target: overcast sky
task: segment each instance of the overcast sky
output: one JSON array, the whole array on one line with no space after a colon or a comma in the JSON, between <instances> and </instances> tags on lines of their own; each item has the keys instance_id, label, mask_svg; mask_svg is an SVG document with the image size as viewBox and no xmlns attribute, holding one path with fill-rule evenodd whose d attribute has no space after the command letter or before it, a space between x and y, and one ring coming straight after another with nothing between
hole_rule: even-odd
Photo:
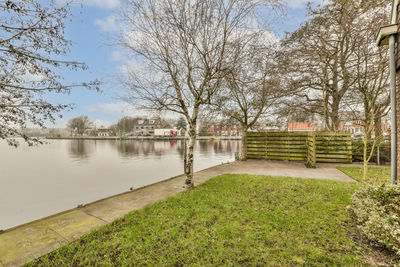
<instances>
[{"instance_id":1,"label":"overcast sky","mask_svg":"<svg viewBox=\"0 0 400 267\"><path fill-rule=\"evenodd\" d=\"M81 81L87 81L97 78L103 81L102 93L80 89L76 89L69 95L53 95L47 96L51 101L57 103L74 103L75 107L72 111L63 113L64 118L55 125L49 125L49 127L64 127L69 119L81 115L87 115L98 125L108 126L113 122L117 121L122 115L141 115L135 109L118 99L118 91L116 87L115 78L118 74L118 69L129 59L125 58L119 49L110 45L109 35L118 29L115 20L116 14L123 0L83 0L83 7L79 4L74 5L72 9L73 14L72 21L67 24L66 35L72 42L71 52L66 58L73 60L84 61L89 67L88 71L72 72L62 71L61 73L65 78L65 83L75 83ZM282 37L285 32L294 30L305 20L307 0L287 0L287 17L272 27L276 35ZM318 3L323 0L316 0L311 2Z\"/></svg>"}]
</instances>

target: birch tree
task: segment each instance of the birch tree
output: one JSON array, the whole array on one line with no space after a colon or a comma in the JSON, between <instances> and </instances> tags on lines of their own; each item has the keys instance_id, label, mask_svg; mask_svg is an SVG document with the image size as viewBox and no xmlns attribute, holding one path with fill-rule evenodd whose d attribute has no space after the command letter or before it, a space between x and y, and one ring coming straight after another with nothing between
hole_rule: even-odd
<instances>
[{"instance_id":1,"label":"birch tree","mask_svg":"<svg viewBox=\"0 0 400 267\"><path fill-rule=\"evenodd\" d=\"M126 100L135 103L140 103L143 107L154 110L175 112L183 116L188 124L189 143L188 148L188 158L185 165L186 180L185 185L189 188L194 186L193 179L193 153L197 132L197 124L202 107L209 104L220 87L222 80L225 76L227 67L224 63L225 59L242 40L235 35L236 29L248 26L249 21L255 17L257 9L260 5L277 6L278 0L253 1L243 0L127 0L123 6L122 14L123 20L123 29L121 44L136 57L134 67L127 67L122 71L125 75L123 82L124 86L129 89Z\"/></svg>"}]
</instances>

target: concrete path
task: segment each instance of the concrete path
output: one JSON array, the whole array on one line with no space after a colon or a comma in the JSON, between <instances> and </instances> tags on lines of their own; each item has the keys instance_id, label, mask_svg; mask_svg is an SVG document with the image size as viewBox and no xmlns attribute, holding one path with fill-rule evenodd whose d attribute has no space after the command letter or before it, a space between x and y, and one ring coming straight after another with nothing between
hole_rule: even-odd
<instances>
[{"instance_id":1,"label":"concrete path","mask_svg":"<svg viewBox=\"0 0 400 267\"><path fill-rule=\"evenodd\" d=\"M28 261L45 254L57 248L64 243L75 240L84 234L102 225L109 223L133 210L139 209L182 191L185 177L181 175L146 187L114 196L70 210L10 229L0 233L0 267L18 266ZM343 173L336 169L336 164L318 164L317 169L308 169L301 163L277 161L249 160L245 162L235 162L217 166L197 172L194 177L195 184L200 184L213 177L224 173L264 175L322 179L350 182L356 182Z\"/></svg>"}]
</instances>

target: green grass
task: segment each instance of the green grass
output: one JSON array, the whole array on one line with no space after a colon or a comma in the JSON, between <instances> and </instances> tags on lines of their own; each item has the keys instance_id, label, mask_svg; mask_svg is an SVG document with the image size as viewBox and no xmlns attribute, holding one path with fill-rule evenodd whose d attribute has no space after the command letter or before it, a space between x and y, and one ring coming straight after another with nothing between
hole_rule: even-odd
<instances>
[{"instance_id":1,"label":"green grass","mask_svg":"<svg viewBox=\"0 0 400 267\"><path fill-rule=\"evenodd\" d=\"M89 234L76 241L63 246L59 249L28 264L28 266L133 266L180 266L184 265L199 266L241 265L248 266L295 266L299 265L324 266L352 266L361 264L363 249L357 246L349 237L352 230L352 224L345 207L350 204L350 196L358 188L359 184L318 180L244 175L222 175L212 179L192 190L186 191L137 211L132 212L124 217Z\"/></svg>"},{"instance_id":2,"label":"green grass","mask_svg":"<svg viewBox=\"0 0 400 267\"><path fill-rule=\"evenodd\" d=\"M385 184L390 184L391 170L390 168L380 167L368 167L367 178L364 182L363 177L363 167L345 166L338 166L337 168L357 181L369 184L374 184L378 185Z\"/></svg>"}]
</instances>

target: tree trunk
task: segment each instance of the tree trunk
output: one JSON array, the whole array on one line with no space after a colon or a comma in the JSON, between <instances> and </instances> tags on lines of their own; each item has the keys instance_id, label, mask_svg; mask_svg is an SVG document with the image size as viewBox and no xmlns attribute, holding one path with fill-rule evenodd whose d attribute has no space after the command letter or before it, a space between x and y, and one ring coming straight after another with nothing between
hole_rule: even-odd
<instances>
[{"instance_id":1,"label":"tree trunk","mask_svg":"<svg viewBox=\"0 0 400 267\"><path fill-rule=\"evenodd\" d=\"M195 125L190 125L189 134L188 154L185 169L186 176L185 185L186 188L190 188L194 187L193 177L194 171L193 172L194 152L194 147L196 139L196 125L194 124Z\"/></svg>"},{"instance_id":2,"label":"tree trunk","mask_svg":"<svg viewBox=\"0 0 400 267\"><path fill-rule=\"evenodd\" d=\"M242 138L241 151L240 160L242 161L246 161L247 159L247 127L242 125Z\"/></svg>"},{"instance_id":3,"label":"tree trunk","mask_svg":"<svg viewBox=\"0 0 400 267\"><path fill-rule=\"evenodd\" d=\"M331 115L331 119L332 125L331 130L336 131L338 131L340 123L339 112L339 107L340 99L336 98L334 98L331 106L332 108Z\"/></svg>"}]
</instances>

